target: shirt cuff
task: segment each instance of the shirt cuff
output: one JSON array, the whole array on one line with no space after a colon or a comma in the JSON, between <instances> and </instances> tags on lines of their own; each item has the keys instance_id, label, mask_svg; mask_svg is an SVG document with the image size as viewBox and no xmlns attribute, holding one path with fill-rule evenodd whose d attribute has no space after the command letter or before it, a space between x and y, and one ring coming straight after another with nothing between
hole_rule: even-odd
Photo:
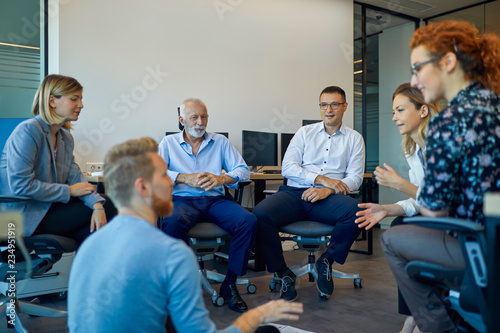
<instances>
[{"instance_id":1,"label":"shirt cuff","mask_svg":"<svg viewBox=\"0 0 500 333\"><path fill-rule=\"evenodd\" d=\"M314 186L315 184L315 179L320 175L312 172L308 172L310 173L307 173L305 178L306 184L310 186Z\"/></svg>"},{"instance_id":2,"label":"shirt cuff","mask_svg":"<svg viewBox=\"0 0 500 333\"><path fill-rule=\"evenodd\" d=\"M170 177L173 182L176 182L176 180L178 176L180 173L181 172L177 172L168 170L167 173L169 177Z\"/></svg>"}]
</instances>

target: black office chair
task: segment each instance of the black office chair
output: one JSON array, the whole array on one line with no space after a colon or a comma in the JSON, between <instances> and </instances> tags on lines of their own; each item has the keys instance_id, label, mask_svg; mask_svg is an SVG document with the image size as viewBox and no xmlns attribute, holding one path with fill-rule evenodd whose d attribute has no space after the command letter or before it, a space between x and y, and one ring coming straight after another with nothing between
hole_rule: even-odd
<instances>
[{"instance_id":1,"label":"black office chair","mask_svg":"<svg viewBox=\"0 0 500 333\"><path fill-rule=\"evenodd\" d=\"M8 327L15 328L16 332L28 332L23 326L18 313L23 313L34 316L53 317L66 317L68 312L51 308L40 305L40 301L36 298L29 302L17 300L17 295L21 292L26 280L40 278L52 269L55 263L61 259L64 253L70 253L76 251L78 244L72 239L65 237L53 235L36 235L29 237L21 237L18 233L16 238L11 237L6 240L0 240L0 247L7 247L1 252L0 261L0 289L6 293L0 292L0 306L5 304L5 311ZM7 226L12 216L21 215L21 213L12 213L0 212L0 222ZM28 200L31 198L16 196L0 196L0 202L11 202ZM30 266L24 258L18 251L23 244L23 242L31 261ZM11 284L15 280L15 287ZM16 325L9 324L9 322L14 323ZM15 238L15 242L11 241Z\"/></svg>"},{"instance_id":2,"label":"black office chair","mask_svg":"<svg viewBox=\"0 0 500 333\"><path fill-rule=\"evenodd\" d=\"M404 222L435 229L447 230L456 234L462 248L466 264L465 269L451 269L438 265L422 261L412 261L407 264L406 271L410 278L423 283L430 284L441 290L448 291L448 295L443 299L448 309L459 315L456 319L456 325L464 331L471 331L486 332L485 320L486 308L486 301L485 296L487 284L487 270L485 258L486 248L484 229L482 225L465 220L453 218L441 218L413 217L404 219Z\"/></svg>"},{"instance_id":3,"label":"black office chair","mask_svg":"<svg viewBox=\"0 0 500 333\"><path fill-rule=\"evenodd\" d=\"M335 227L333 226L313 221L298 221L281 227L280 231L284 233L294 235L291 239L296 242L299 248L309 252L307 263L294 266L289 268L298 277L309 273L309 281L314 282L318 277L314 271L315 255L315 251L324 251L330 240L330 235ZM336 277L346 279L353 279L354 288L362 288L362 280L358 274L352 274L344 273L338 270L332 269L332 277ZM271 291L280 291L281 287L281 279L276 275L271 279L269 287ZM329 296L318 291L320 299L328 299Z\"/></svg>"},{"instance_id":4,"label":"black office chair","mask_svg":"<svg viewBox=\"0 0 500 333\"><path fill-rule=\"evenodd\" d=\"M230 238L230 234L215 224L210 222L198 222L189 230L188 234L190 246L197 256L198 262L200 267L199 271L202 279L202 284L206 291L211 294L213 304L217 306L223 306L225 301L211 285L210 280L221 282L225 279L225 275L214 271L209 271L204 268L204 257L207 255L215 255L219 248L225 244ZM250 181L241 181L232 198L240 205L242 199L244 187L251 183ZM235 284L245 284L248 292L252 294L256 292L257 287L246 278L238 278ZM226 194L230 194L226 187Z\"/></svg>"}]
</instances>

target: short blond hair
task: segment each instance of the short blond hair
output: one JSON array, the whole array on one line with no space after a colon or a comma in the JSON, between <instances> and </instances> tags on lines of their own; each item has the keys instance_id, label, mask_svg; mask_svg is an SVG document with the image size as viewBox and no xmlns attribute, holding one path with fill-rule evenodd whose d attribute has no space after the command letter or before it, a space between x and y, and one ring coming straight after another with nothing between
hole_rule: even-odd
<instances>
[{"instance_id":1,"label":"short blond hair","mask_svg":"<svg viewBox=\"0 0 500 333\"><path fill-rule=\"evenodd\" d=\"M105 158L103 174L106 193L117 207L129 206L133 196L135 179L141 177L151 182L155 168L151 159L148 153L157 152L158 148L158 144L154 139L147 137L143 137L138 139L130 140L112 147L107 153Z\"/></svg>"},{"instance_id":2,"label":"short blond hair","mask_svg":"<svg viewBox=\"0 0 500 333\"><path fill-rule=\"evenodd\" d=\"M32 110L33 117L40 114L42 118L47 124L52 125L64 123L63 127L67 129L72 129L71 124L56 114L50 105L50 97L51 95L57 98L64 96L71 95L77 92L83 91L82 85L75 79L71 77L59 75L47 75L44 79L37 91L33 101Z\"/></svg>"}]
</instances>

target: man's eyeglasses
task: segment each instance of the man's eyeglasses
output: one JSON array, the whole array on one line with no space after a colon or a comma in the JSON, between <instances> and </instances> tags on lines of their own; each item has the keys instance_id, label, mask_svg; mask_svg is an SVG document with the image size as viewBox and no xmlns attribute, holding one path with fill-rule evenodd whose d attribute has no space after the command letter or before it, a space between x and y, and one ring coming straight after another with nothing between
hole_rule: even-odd
<instances>
[{"instance_id":1,"label":"man's eyeglasses","mask_svg":"<svg viewBox=\"0 0 500 333\"><path fill-rule=\"evenodd\" d=\"M425 61L416 63L412 66L411 67L411 73L412 77L414 76L418 76L418 74L422 66L426 64L430 63L439 59L443 57L444 56L435 56Z\"/></svg>"},{"instance_id":2,"label":"man's eyeglasses","mask_svg":"<svg viewBox=\"0 0 500 333\"><path fill-rule=\"evenodd\" d=\"M333 109L331 110L336 110L340 107L338 106L345 104L345 102L343 103L333 102L331 103L323 103L319 104L321 110L328 110L328 107L330 107Z\"/></svg>"}]
</instances>

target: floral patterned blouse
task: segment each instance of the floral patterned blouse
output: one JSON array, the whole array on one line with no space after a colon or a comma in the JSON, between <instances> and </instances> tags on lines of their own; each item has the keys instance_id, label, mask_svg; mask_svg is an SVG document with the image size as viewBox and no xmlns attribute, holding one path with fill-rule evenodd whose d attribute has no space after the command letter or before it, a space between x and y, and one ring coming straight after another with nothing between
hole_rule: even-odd
<instances>
[{"instance_id":1,"label":"floral patterned blouse","mask_svg":"<svg viewBox=\"0 0 500 333\"><path fill-rule=\"evenodd\" d=\"M485 192L500 191L500 96L487 89L481 83L474 82L466 88L460 91L444 110L433 119L428 128L426 144L427 158L427 166L424 184L418 200L422 206L433 211L445 209L449 209L449 216L463 218L483 224L485 219L483 213L483 197Z\"/></svg>"}]
</instances>

